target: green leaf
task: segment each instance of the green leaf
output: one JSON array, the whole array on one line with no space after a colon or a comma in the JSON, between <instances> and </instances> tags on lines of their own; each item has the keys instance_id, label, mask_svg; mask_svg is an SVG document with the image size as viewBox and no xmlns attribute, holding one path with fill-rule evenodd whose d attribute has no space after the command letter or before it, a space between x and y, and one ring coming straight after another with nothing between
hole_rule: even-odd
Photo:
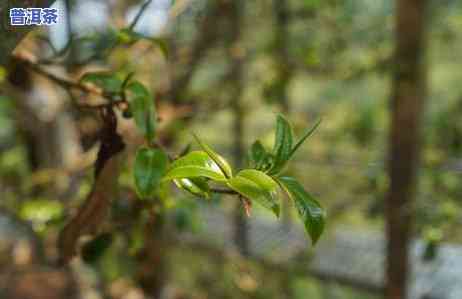
<instances>
[{"instance_id":1,"label":"green leaf","mask_svg":"<svg viewBox=\"0 0 462 299\"><path fill-rule=\"evenodd\" d=\"M305 1L301 3L303 4L304 8L309 9L313 9L319 7L322 2L320 1L322 0L305 0Z\"/></svg>"},{"instance_id":2,"label":"green leaf","mask_svg":"<svg viewBox=\"0 0 462 299\"><path fill-rule=\"evenodd\" d=\"M189 178L175 179L174 182L179 188L187 191L196 196L208 198L210 198L210 189L207 183L206 179L198 177L194 178Z\"/></svg>"},{"instance_id":3,"label":"green leaf","mask_svg":"<svg viewBox=\"0 0 462 299\"><path fill-rule=\"evenodd\" d=\"M205 177L217 181L225 181L226 179L222 174L208 168L201 167L197 166L185 166L176 168L170 170L164 179L169 180L183 178Z\"/></svg>"},{"instance_id":4,"label":"green leaf","mask_svg":"<svg viewBox=\"0 0 462 299\"><path fill-rule=\"evenodd\" d=\"M129 28L125 28L121 29L116 32L117 38L118 43L122 44L126 44L129 45L143 39L147 40L151 40L151 38L135 31Z\"/></svg>"},{"instance_id":5,"label":"green leaf","mask_svg":"<svg viewBox=\"0 0 462 299\"><path fill-rule=\"evenodd\" d=\"M117 93L121 91L123 80L120 73L109 72L105 71L98 72L91 72L87 73L80 78L80 83L90 83L95 85L101 88L106 92L113 93Z\"/></svg>"},{"instance_id":6,"label":"green leaf","mask_svg":"<svg viewBox=\"0 0 462 299\"><path fill-rule=\"evenodd\" d=\"M322 120L323 119L319 119L315 125L305 133L301 139L297 142L291 151L289 158L290 159L293 155L304 142L317 128L320 124Z\"/></svg>"},{"instance_id":7,"label":"green leaf","mask_svg":"<svg viewBox=\"0 0 462 299\"><path fill-rule=\"evenodd\" d=\"M61 203L57 201L50 200L44 199L35 199L30 201L25 201L22 203L18 212L20 217L29 221L33 224L37 224L39 230L46 224L52 221L57 220L62 217L63 213L63 207Z\"/></svg>"},{"instance_id":8,"label":"green leaf","mask_svg":"<svg viewBox=\"0 0 462 299\"><path fill-rule=\"evenodd\" d=\"M266 172L272 168L274 164L275 158L271 153L267 153L267 154L264 159L262 163L261 167L258 168L258 169Z\"/></svg>"},{"instance_id":9,"label":"green leaf","mask_svg":"<svg viewBox=\"0 0 462 299\"><path fill-rule=\"evenodd\" d=\"M116 33L117 38L117 42L120 44L131 44L139 40L140 38L140 36L135 32L127 28L125 28L118 30Z\"/></svg>"},{"instance_id":10,"label":"green leaf","mask_svg":"<svg viewBox=\"0 0 462 299\"><path fill-rule=\"evenodd\" d=\"M168 59L169 53L168 44L166 39L164 38L152 37L144 35L133 30L129 28L123 28L125 29L118 30L116 34L117 36L117 42L121 44L132 44L140 40L144 40L149 41L154 44L158 46L164 57Z\"/></svg>"},{"instance_id":11,"label":"green leaf","mask_svg":"<svg viewBox=\"0 0 462 299\"><path fill-rule=\"evenodd\" d=\"M294 202L296 208L305 225L305 228L311 238L313 245L316 244L324 229L325 223L325 213L321 206L309 193L305 191L302 185L292 177L279 177L278 180L281 185L288 195Z\"/></svg>"},{"instance_id":12,"label":"green leaf","mask_svg":"<svg viewBox=\"0 0 462 299\"><path fill-rule=\"evenodd\" d=\"M128 83L126 88L129 91L133 94L134 97L142 97L144 98L151 97L151 93L149 91L143 84L138 81L133 81L129 83Z\"/></svg>"},{"instance_id":13,"label":"green leaf","mask_svg":"<svg viewBox=\"0 0 462 299\"><path fill-rule=\"evenodd\" d=\"M256 140L252 145L249 152L249 161L251 166L258 170L261 170L270 168L268 164L272 162L272 158L270 153L267 151L259 140Z\"/></svg>"},{"instance_id":14,"label":"green leaf","mask_svg":"<svg viewBox=\"0 0 462 299\"><path fill-rule=\"evenodd\" d=\"M135 72L130 72L126 75L125 75L122 81L122 83L121 87L124 91L125 89L127 85L127 84L131 82L131 80L135 74Z\"/></svg>"},{"instance_id":15,"label":"green leaf","mask_svg":"<svg viewBox=\"0 0 462 299\"><path fill-rule=\"evenodd\" d=\"M263 189L270 193L276 193L278 185L274 180L274 179L269 176L263 172L257 170L251 169L245 169L241 171L236 175L247 179L248 179L254 182L258 185Z\"/></svg>"},{"instance_id":16,"label":"green leaf","mask_svg":"<svg viewBox=\"0 0 462 299\"><path fill-rule=\"evenodd\" d=\"M0 83L2 83L5 79L7 76L7 72L5 68L1 66L0 67Z\"/></svg>"},{"instance_id":17,"label":"green leaf","mask_svg":"<svg viewBox=\"0 0 462 299\"><path fill-rule=\"evenodd\" d=\"M241 170L235 177L228 180L228 186L235 191L247 198L258 203L264 207L272 210L279 218L279 212L280 208L277 199L277 184L271 177L260 171L252 169Z\"/></svg>"},{"instance_id":18,"label":"green leaf","mask_svg":"<svg viewBox=\"0 0 462 299\"><path fill-rule=\"evenodd\" d=\"M152 141L155 137L156 119L157 119L155 107L152 95L144 85L137 81L134 81L127 84L126 90L130 93L129 97L130 111L132 112L135 122L137 126L143 134L148 141Z\"/></svg>"},{"instance_id":19,"label":"green leaf","mask_svg":"<svg viewBox=\"0 0 462 299\"><path fill-rule=\"evenodd\" d=\"M186 155L174 161L168 171L163 180L173 180L187 178L192 178L203 177L218 181L226 182L226 178L220 168L215 161L211 159L207 153L203 151L192 151Z\"/></svg>"},{"instance_id":20,"label":"green leaf","mask_svg":"<svg viewBox=\"0 0 462 299\"><path fill-rule=\"evenodd\" d=\"M251 160L255 166L259 164L262 161L266 154L266 151L264 147L260 141L258 140L252 144L250 151L250 156Z\"/></svg>"},{"instance_id":21,"label":"green leaf","mask_svg":"<svg viewBox=\"0 0 462 299\"><path fill-rule=\"evenodd\" d=\"M211 149L208 145L204 143L194 134L193 135L197 142L200 146L218 166L222 172L224 176L228 179L232 177L232 170L228 162L221 156Z\"/></svg>"},{"instance_id":22,"label":"green leaf","mask_svg":"<svg viewBox=\"0 0 462 299\"><path fill-rule=\"evenodd\" d=\"M276 174L280 172L283 168L288 160L289 160L292 149L293 139L293 134L291 126L289 122L282 116L278 114L277 118L276 131L275 141L273 151L274 159L274 163L270 171L271 174Z\"/></svg>"},{"instance_id":23,"label":"green leaf","mask_svg":"<svg viewBox=\"0 0 462 299\"><path fill-rule=\"evenodd\" d=\"M162 151L158 149L146 148L142 148L137 151L135 160L134 169L135 183L138 194L141 198L147 198L152 196L158 187L161 180L167 169L168 159L167 155Z\"/></svg>"}]
</instances>

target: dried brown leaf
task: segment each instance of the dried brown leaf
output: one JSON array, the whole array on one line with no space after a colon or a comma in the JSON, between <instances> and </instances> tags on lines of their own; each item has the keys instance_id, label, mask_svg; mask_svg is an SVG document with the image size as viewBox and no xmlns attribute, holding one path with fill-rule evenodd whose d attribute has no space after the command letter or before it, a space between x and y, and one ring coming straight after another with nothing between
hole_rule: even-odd
<instances>
[{"instance_id":1,"label":"dried brown leaf","mask_svg":"<svg viewBox=\"0 0 462 299\"><path fill-rule=\"evenodd\" d=\"M84 203L77 213L60 233L58 244L60 255L60 263L68 263L76 253L77 242L80 236L87 233L93 233L97 231L106 216L110 203L116 189L117 180L120 172L122 151L124 147L123 141L116 131L117 127L116 116L112 110L107 110L102 115L104 121L104 125L101 134L101 144L95 164L95 181L92 190Z\"/></svg>"}]
</instances>

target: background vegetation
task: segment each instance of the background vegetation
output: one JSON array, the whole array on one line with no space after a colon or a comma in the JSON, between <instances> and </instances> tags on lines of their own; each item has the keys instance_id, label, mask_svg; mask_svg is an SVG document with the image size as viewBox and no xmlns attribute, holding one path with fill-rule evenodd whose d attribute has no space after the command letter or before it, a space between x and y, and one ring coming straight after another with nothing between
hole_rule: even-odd
<instances>
[{"instance_id":1,"label":"background vegetation","mask_svg":"<svg viewBox=\"0 0 462 299\"><path fill-rule=\"evenodd\" d=\"M1 287L7 298L33 298L40 293L48 298L71 298L63 294L87 298L376 298L381 294L299 273L314 258L323 258L315 247L305 251L302 259L288 259L282 268L254 258L250 253L253 246L269 252L285 250L284 244L266 245L275 235L269 230L257 239L247 233L249 203L220 192L212 192L209 199L199 198L173 187L157 188L151 200L140 200L141 191L136 189L133 168L136 150L145 140L132 118L143 120L143 111L156 108L156 147L175 157L200 148L191 135L195 133L239 170L249 165L248 150L258 138L267 149L274 147L276 115L282 114L292 123L294 134L299 137L321 119L321 123L293 157L285 172L297 178L327 211L327 225L320 242L331 240L338 230L383 233L386 229L385 209L390 180L386 164L391 160L389 132L392 125L391 98L396 97L396 74L401 64L395 55L399 31L395 24L400 6L387 0L161 1L68 1L54 3L63 13L57 26L36 28L17 46L11 63L0 68L0 206ZM440 243L460 243L460 152L462 148L461 97L462 3L456 0L428 1L423 20L426 28L419 55L426 57L422 87L426 92L426 109L414 111L421 119L422 142L414 142L422 160L418 169L409 237L422 238L429 258L437 254ZM58 234L97 184L93 169L105 122L95 107L104 102L104 97L119 100L112 87L135 81L146 87L148 103L128 111L124 103L118 103L125 115L118 114L118 131L125 143L121 175L99 185L111 202L108 215L95 213L92 218L98 223L98 233L80 239L78 256L67 267L55 267L59 254L56 248ZM208 213L217 213L233 223L223 252L189 241L207 233ZM282 199L281 220L257 204L251 206L251 218L257 218L279 229L279 233L303 226L292 203ZM395 131L408 132L406 123L395 120ZM85 221L84 226L91 231L97 224ZM45 287L39 277L53 282ZM95 72L101 76L94 78L83 75ZM403 11L403 19L411 18Z\"/></svg>"}]
</instances>

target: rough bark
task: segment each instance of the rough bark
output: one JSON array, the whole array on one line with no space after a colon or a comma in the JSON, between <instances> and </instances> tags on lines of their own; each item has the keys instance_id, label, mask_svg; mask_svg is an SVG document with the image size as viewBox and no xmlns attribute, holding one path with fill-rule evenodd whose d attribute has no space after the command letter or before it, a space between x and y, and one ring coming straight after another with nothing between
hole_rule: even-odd
<instances>
[{"instance_id":1,"label":"rough bark","mask_svg":"<svg viewBox=\"0 0 462 299\"><path fill-rule=\"evenodd\" d=\"M407 292L408 278L410 274L409 259L409 246L412 230L412 216L416 189L420 147L420 123L423 110L425 92L424 47L425 8L426 0L397 0L397 5L395 62L393 84L393 93L391 101L391 123L389 157L389 163L390 189L387 195L386 218L386 231L388 239L387 250L387 282L385 293L386 299L402 299L407 298Z\"/></svg>"},{"instance_id":2,"label":"rough bark","mask_svg":"<svg viewBox=\"0 0 462 299\"><path fill-rule=\"evenodd\" d=\"M6 65L12 52L16 47L22 39L30 30L34 28L33 26L10 26L9 8L20 7L24 8L33 7L42 7L42 8L51 6L54 2L54 0L6 0L0 2L0 65Z\"/></svg>"}]
</instances>

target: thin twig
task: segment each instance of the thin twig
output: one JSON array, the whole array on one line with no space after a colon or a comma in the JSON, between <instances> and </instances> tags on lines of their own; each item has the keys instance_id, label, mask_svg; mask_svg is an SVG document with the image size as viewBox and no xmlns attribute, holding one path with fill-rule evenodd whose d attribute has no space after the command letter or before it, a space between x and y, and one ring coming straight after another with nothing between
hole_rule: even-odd
<instances>
[{"instance_id":1,"label":"thin twig","mask_svg":"<svg viewBox=\"0 0 462 299\"><path fill-rule=\"evenodd\" d=\"M213 193L222 194L234 195L238 195L239 194L235 191L230 189L224 189L212 188L209 190Z\"/></svg>"},{"instance_id":2,"label":"thin twig","mask_svg":"<svg viewBox=\"0 0 462 299\"><path fill-rule=\"evenodd\" d=\"M151 4L152 0L149 0L145 2L141 7L134 19L131 23L128 28L131 32L132 31L138 22L144 12L149 5Z\"/></svg>"},{"instance_id":3,"label":"thin twig","mask_svg":"<svg viewBox=\"0 0 462 299\"><path fill-rule=\"evenodd\" d=\"M113 100L119 94L115 93L109 93L102 90L94 87L57 76L44 68L39 64L22 57L16 56L18 62L29 68L33 71L47 78L63 88L68 91L75 89L84 92L84 93L97 95L107 99L108 103L94 105L78 103L74 101L76 105L82 108L98 109L109 106L117 106L124 103L124 99L116 101Z\"/></svg>"}]
</instances>

